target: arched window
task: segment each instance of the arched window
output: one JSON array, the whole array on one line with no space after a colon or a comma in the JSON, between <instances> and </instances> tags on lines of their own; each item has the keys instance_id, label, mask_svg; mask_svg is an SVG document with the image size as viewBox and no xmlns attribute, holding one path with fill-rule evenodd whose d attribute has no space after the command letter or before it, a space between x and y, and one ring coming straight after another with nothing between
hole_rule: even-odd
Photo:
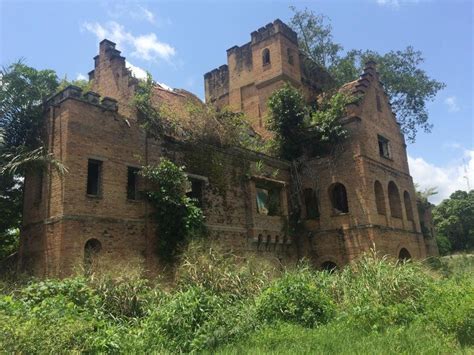
<instances>
[{"instance_id":1,"label":"arched window","mask_svg":"<svg viewBox=\"0 0 474 355\"><path fill-rule=\"evenodd\" d=\"M287 49L287 59L289 64L292 65L294 64L293 52L292 49L288 48Z\"/></svg>"},{"instance_id":2,"label":"arched window","mask_svg":"<svg viewBox=\"0 0 474 355\"><path fill-rule=\"evenodd\" d=\"M408 221L413 221L414 219L413 215L413 211L410 196L409 194L406 190L404 193L404 201L407 218Z\"/></svg>"},{"instance_id":3,"label":"arched window","mask_svg":"<svg viewBox=\"0 0 474 355\"><path fill-rule=\"evenodd\" d=\"M309 219L314 219L319 218L319 211L318 202L317 198L316 193L313 189L309 188L305 189L304 190L304 195L306 211L306 218Z\"/></svg>"},{"instance_id":4,"label":"arched window","mask_svg":"<svg viewBox=\"0 0 474 355\"><path fill-rule=\"evenodd\" d=\"M406 248L402 248L399 253L399 260L404 261L410 260L411 259L411 255L410 254Z\"/></svg>"},{"instance_id":5,"label":"arched window","mask_svg":"<svg viewBox=\"0 0 474 355\"><path fill-rule=\"evenodd\" d=\"M262 63L264 66L270 64L270 52L268 48L265 48L262 52Z\"/></svg>"},{"instance_id":6,"label":"arched window","mask_svg":"<svg viewBox=\"0 0 474 355\"><path fill-rule=\"evenodd\" d=\"M102 248L101 242L96 239L90 239L85 243L84 250L84 268L86 273L92 273L97 266L98 258Z\"/></svg>"},{"instance_id":7,"label":"arched window","mask_svg":"<svg viewBox=\"0 0 474 355\"><path fill-rule=\"evenodd\" d=\"M333 272L337 270L337 266L334 262L328 261L325 262L321 264L321 266L322 269L329 272Z\"/></svg>"},{"instance_id":8,"label":"arched window","mask_svg":"<svg viewBox=\"0 0 474 355\"><path fill-rule=\"evenodd\" d=\"M340 183L336 183L330 186L329 193L331 202L333 209L335 213L348 213L349 211L347 196L346 189L344 185Z\"/></svg>"},{"instance_id":9,"label":"arched window","mask_svg":"<svg viewBox=\"0 0 474 355\"><path fill-rule=\"evenodd\" d=\"M376 205L378 214L385 215L386 215L386 211L384 195L383 188L380 182L379 181L375 181L374 186L375 197L376 201Z\"/></svg>"},{"instance_id":10,"label":"arched window","mask_svg":"<svg viewBox=\"0 0 474 355\"><path fill-rule=\"evenodd\" d=\"M389 203L391 212L391 216L397 218L402 218L402 212L399 191L396 185L393 181L390 181L388 185L388 191Z\"/></svg>"}]
</instances>

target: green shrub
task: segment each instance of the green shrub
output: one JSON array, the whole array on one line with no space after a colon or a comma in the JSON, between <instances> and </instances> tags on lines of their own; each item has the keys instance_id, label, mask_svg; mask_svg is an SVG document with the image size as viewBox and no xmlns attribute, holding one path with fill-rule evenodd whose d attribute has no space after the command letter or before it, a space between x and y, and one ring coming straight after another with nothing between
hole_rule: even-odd
<instances>
[{"instance_id":1,"label":"green shrub","mask_svg":"<svg viewBox=\"0 0 474 355\"><path fill-rule=\"evenodd\" d=\"M474 279L468 276L461 279L457 279L438 280L424 295L422 301L425 307L425 317L428 322L433 322L440 329L447 334L454 334L462 345L474 345Z\"/></svg>"},{"instance_id":2,"label":"green shrub","mask_svg":"<svg viewBox=\"0 0 474 355\"><path fill-rule=\"evenodd\" d=\"M398 324L407 324L416 318L423 310L422 297L433 281L424 271L420 264L412 262L404 263L396 262L372 253L365 255L355 262L349 265L336 275L334 291L342 316L347 317L359 326L369 329L376 329Z\"/></svg>"},{"instance_id":3,"label":"green shrub","mask_svg":"<svg viewBox=\"0 0 474 355\"><path fill-rule=\"evenodd\" d=\"M291 322L305 326L312 327L327 323L334 316L335 306L325 286L330 276L326 273L319 273L318 278L307 269L300 269L293 272L286 272L283 276L272 283L257 299L257 313L259 318L267 322L282 321L286 321Z\"/></svg>"},{"instance_id":4,"label":"green shrub","mask_svg":"<svg viewBox=\"0 0 474 355\"><path fill-rule=\"evenodd\" d=\"M214 349L220 345L233 342L248 335L261 325L257 320L255 306L252 301L239 301L234 304L226 306L214 314L199 327L191 344L191 349L195 351L210 350Z\"/></svg>"},{"instance_id":5,"label":"green shrub","mask_svg":"<svg viewBox=\"0 0 474 355\"><path fill-rule=\"evenodd\" d=\"M168 299L163 301L160 307L145 320L143 333L146 338L144 343L147 348L154 349L157 347L165 346L169 351L176 352L187 352L192 350L192 343L200 327L217 313L223 310L226 304L225 300L200 287L191 287L185 290L182 290L168 296Z\"/></svg>"},{"instance_id":6,"label":"green shrub","mask_svg":"<svg viewBox=\"0 0 474 355\"><path fill-rule=\"evenodd\" d=\"M58 353L66 351L83 351L87 350L98 351L105 351L111 349L107 341L102 341L102 346L96 347L85 341L105 327L104 323L95 318L93 314L75 304L71 299L63 295L54 295L34 304L22 301L3 300L0 310L0 347L3 351L10 352L35 353Z\"/></svg>"},{"instance_id":7,"label":"green shrub","mask_svg":"<svg viewBox=\"0 0 474 355\"><path fill-rule=\"evenodd\" d=\"M42 280L44 281L33 280L25 287L20 290L19 294L19 298L23 301L29 304L34 305L38 304L50 298L59 297L64 297L65 300L72 302L77 306L86 307L96 307L98 299L94 290L94 289L89 286L85 278L78 277L60 280L50 279Z\"/></svg>"}]
</instances>

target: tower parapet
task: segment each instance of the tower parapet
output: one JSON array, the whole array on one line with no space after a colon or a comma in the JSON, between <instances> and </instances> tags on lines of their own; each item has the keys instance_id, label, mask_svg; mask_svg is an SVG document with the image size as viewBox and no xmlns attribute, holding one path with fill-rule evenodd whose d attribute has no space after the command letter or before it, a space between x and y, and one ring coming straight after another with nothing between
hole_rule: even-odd
<instances>
[{"instance_id":1,"label":"tower parapet","mask_svg":"<svg viewBox=\"0 0 474 355\"><path fill-rule=\"evenodd\" d=\"M216 103L217 102L221 103L223 106L228 105L229 83L229 71L227 65L223 65L209 72L204 75L206 99L206 102Z\"/></svg>"},{"instance_id":2,"label":"tower parapet","mask_svg":"<svg viewBox=\"0 0 474 355\"><path fill-rule=\"evenodd\" d=\"M258 29L259 30L251 32L251 44L255 44L264 40L268 38L277 33L280 33L287 37L289 40L297 44L297 34L289 26L284 23L279 19L276 19L273 23L269 23L265 26Z\"/></svg>"}]
</instances>

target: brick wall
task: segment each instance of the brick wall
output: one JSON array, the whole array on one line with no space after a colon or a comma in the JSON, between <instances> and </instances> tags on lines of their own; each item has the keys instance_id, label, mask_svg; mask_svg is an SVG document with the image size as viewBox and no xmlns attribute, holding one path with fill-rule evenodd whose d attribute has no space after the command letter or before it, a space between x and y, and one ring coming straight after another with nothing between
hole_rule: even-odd
<instances>
[{"instance_id":1,"label":"brick wall","mask_svg":"<svg viewBox=\"0 0 474 355\"><path fill-rule=\"evenodd\" d=\"M125 60L111 41L101 41L99 55L95 59L95 68L90 74L94 87L101 95L111 96L117 100L102 98L97 94L85 94L75 87L68 87L50 100L44 119L48 150L68 167L68 173L62 176L52 169L28 174L25 179L25 204L19 259L21 267L38 275L62 276L81 271L90 260L85 248L94 245L96 266L111 270L142 270L153 275L160 271L160 263L155 252L157 243L156 226L151 216L153 210L143 199L127 200L128 168L158 163L163 156L187 168L185 172L204 181L202 206L210 237L233 250L251 252L278 265L293 264L301 257L307 257L318 267L327 262L342 266L374 247L380 253L398 257L401 249L406 249L413 258L421 258L437 254L435 238L424 238L421 231L413 183L409 174L405 143L378 78L373 64L369 64L359 81L353 83L348 87L362 97L361 102L348 106L348 116L342 121L349 134L349 139L334 147L332 155L324 157L304 157L297 174L288 162L238 148L221 148L200 143L184 143L168 137L150 138L141 126L130 104L136 81L125 68ZM269 96L289 78L305 89L306 96L314 92L315 78L307 78L301 70L301 56L295 54L293 66L288 61L286 50L297 43L291 31L279 21L253 32L249 44L228 50L228 66L206 76L206 97L212 97L217 105L227 100L234 109L249 113L249 119L256 130L265 136L263 108ZM290 233L289 216L300 198L304 202L303 189L313 189L320 215L310 219L303 202L301 217L302 229L296 234ZM263 185L277 191L279 209L275 216L267 215L257 208L257 190ZM88 159L101 162L99 192L97 196L87 195ZM344 185L347 198L348 212L335 210L333 191L336 183ZM190 96L156 90L153 104L169 103L171 95L184 97L173 102L174 106L184 105ZM390 154L386 157L380 155L379 135L388 141ZM263 67L261 55L265 48L270 50L271 63ZM151 188L144 179L138 179L140 192ZM399 216L394 211L394 185L399 202ZM294 179L297 175L302 185L297 191ZM421 218L431 226L429 212Z\"/></svg>"}]
</instances>

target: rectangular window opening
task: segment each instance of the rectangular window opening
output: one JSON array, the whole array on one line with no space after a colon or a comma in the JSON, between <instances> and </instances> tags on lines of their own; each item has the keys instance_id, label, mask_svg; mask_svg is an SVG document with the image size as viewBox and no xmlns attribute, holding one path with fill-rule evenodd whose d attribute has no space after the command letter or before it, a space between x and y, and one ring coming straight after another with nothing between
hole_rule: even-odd
<instances>
[{"instance_id":1,"label":"rectangular window opening","mask_svg":"<svg viewBox=\"0 0 474 355\"><path fill-rule=\"evenodd\" d=\"M379 135L378 137L378 141L379 153L381 157L387 158L391 158L390 153L389 140Z\"/></svg>"},{"instance_id":2,"label":"rectangular window opening","mask_svg":"<svg viewBox=\"0 0 474 355\"><path fill-rule=\"evenodd\" d=\"M199 179L192 178L188 178L190 182L187 192L187 196L197 201L198 208L203 206L203 199L204 181Z\"/></svg>"},{"instance_id":3,"label":"rectangular window opening","mask_svg":"<svg viewBox=\"0 0 474 355\"><path fill-rule=\"evenodd\" d=\"M260 186L256 186L256 193L257 213L270 216L277 216L281 214L280 191L281 189L276 187Z\"/></svg>"},{"instance_id":4,"label":"rectangular window opening","mask_svg":"<svg viewBox=\"0 0 474 355\"><path fill-rule=\"evenodd\" d=\"M134 167L128 167L127 172L127 199L132 200L138 200L139 198L138 185L138 177L139 169Z\"/></svg>"},{"instance_id":5,"label":"rectangular window opening","mask_svg":"<svg viewBox=\"0 0 474 355\"><path fill-rule=\"evenodd\" d=\"M101 179L102 169L102 162L94 159L89 159L88 162L87 186L87 194L93 196L99 196L101 191L100 190Z\"/></svg>"}]
</instances>

